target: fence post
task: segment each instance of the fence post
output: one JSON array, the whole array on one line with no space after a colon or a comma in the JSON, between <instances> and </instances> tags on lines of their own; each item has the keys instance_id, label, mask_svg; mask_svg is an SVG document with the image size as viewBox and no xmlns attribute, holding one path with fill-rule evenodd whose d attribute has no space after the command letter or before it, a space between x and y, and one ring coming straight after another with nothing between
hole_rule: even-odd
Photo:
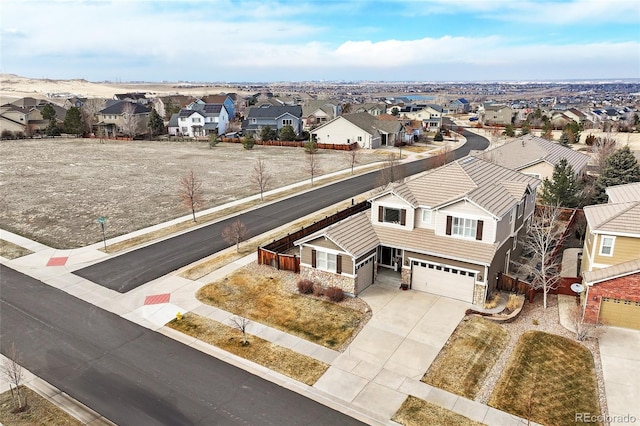
<instances>
[{"instance_id":1,"label":"fence post","mask_svg":"<svg viewBox=\"0 0 640 426\"><path fill-rule=\"evenodd\" d=\"M280 270L280 260L279 253L276 252L275 254L276 258L276 264L277 270Z\"/></svg>"}]
</instances>

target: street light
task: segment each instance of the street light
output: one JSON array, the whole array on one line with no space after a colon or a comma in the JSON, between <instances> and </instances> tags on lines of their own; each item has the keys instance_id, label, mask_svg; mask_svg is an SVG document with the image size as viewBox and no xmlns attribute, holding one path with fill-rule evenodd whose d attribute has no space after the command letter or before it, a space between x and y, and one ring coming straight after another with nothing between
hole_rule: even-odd
<instances>
[{"instance_id":1,"label":"street light","mask_svg":"<svg viewBox=\"0 0 640 426\"><path fill-rule=\"evenodd\" d=\"M107 253L107 249L105 231L105 225L107 217L106 216L102 216L97 219L97 220L101 227L103 239L105 253Z\"/></svg>"}]
</instances>

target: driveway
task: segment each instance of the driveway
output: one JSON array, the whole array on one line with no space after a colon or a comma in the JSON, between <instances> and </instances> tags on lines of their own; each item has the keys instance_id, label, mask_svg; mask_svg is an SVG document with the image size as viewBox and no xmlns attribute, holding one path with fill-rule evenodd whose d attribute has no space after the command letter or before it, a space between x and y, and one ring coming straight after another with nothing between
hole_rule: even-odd
<instances>
[{"instance_id":1,"label":"driveway","mask_svg":"<svg viewBox=\"0 0 640 426\"><path fill-rule=\"evenodd\" d=\"M609 413L610 416L634 416L636 421L640 421L640 406L638 402L640 394L640 331L615 327L606 327L606 331L599 339L599 345ZM610 424L623 423L612 421Z\"/></svg>"},{"instance_id":2,"label":"driveway","mask_svg":"<svg viewBox=\"0 0 640 426\"><path fill-rule=\"evenodd\" d=\"M408 394L406 385L420 380L436 357L471 305L463 302L417 291L400 291L397 285L377 283L366 289L359 297L366 301L372 309L373 316L345 351L336 358L329 369L314 386L341 399L385 417L390 418L400 406Z\"/></svg>"}]
</instances>

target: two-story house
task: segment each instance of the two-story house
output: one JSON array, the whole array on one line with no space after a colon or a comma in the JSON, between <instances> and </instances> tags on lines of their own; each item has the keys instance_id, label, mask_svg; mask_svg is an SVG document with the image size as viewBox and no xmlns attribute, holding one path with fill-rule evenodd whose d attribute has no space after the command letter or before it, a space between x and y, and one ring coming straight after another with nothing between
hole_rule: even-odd
<instances>
[{"instance_id":1,"label":"two-story house","mask_svg":"<svg viewBox=\"0 0 640 426\"><path fill-rule=\"evenodd\" d=\"M421 106L423 107L414 108L408 111L401 111L402 118L406 118L411 120L420 121L424 130L426 131L437 132L442 126L442 108L436 109L432 106Z\"/></svg>"},{"instance_id":2,"label":"two-story house","mask_svg":"<svg viewBox=\"0 0 640 426\"><path fill-rule=\"evenodd\" d=\"M101 132L106 136L115 136L119 134L126 134L132 136L145 133L147 128L148 117L150 113L150 109L141 103L126 101L114 101L105 108L99 111L96 115L98 121L96 125Z\"/></svg>"},{"instance_id":3,"label":"two-story house","mask_svg":"<svg viewBox=\"0 0 640 426\"><path fill-rule=\"evenodd\" d=\"M303 129L308 130L314 128L321 124L325 123L342 114L342 108L339 102L333 102L326 100L309 100L302 107L302 111Z\"/></svg>"},{"instance_id":4,"label":"two-story house","mask_svg":"<svg viewBox=\"0 0 640 426\"><path fill-rule=\"evenodd\" d=\"M289 105L279 106L265 104L259 107L253 107L249 108L245 119L242 123L242 133L259 135L263 128L267 126L278 132L285 126L290 125L298 136L302 131L302 107L298 105L290 106Z\"/></svg>"},{"instance_id":5,"label":"two-story house","mask_svg":"<svg viewBox=\"0 0 640 426\"><path fill-rule=\"evenodd\" d=\"M203 104L195 102L188 105L188 107L181 109L179 113L174 114L169 121L168 129L169 135L179 135L191 137L201 137L213 134L221 135L225 133L229 123L229 114L226 108L223 104Z\"/></svg>"},{"instance_id":6,"label":"two-story house","mask_svg":"<svg viewBox=\"0 0 640 426\"><path fill-rule=\"evenodd\" d=\"M449 102L448 107L449 112L452 113L469 113L470 111L470 103L464 98L459 98L453 100Z\"/></svg>"},{"instance_id":7,"label":"two-story house","mask_svg":"<svg viewBox=\"0 0 640 426\"><path fill-rule=\"evenodd\" d=\"M351 113L357 113L366 112L374 116L378 116L387 113L387 105L383 103L362 103L364 104L352 105L351 109Z\"/></svg>"},{"instance_id":8,"label":"two-story house","mask_svg":"<svg viewBox=\"0 0 640 426\"><path fill-rule=\"evenodd\" d=\"M485 106L482 115L482 122L486 125L507 125L512 123L513 110L510 106L502 104L491 104Z\"/></svg>"},{"instance_id":9,"label":"two-story house","mask_svg":"<svg viewBox=\"0 0 640 426\"><path fill-rule=\"evenodd\" d=\"M379 268L387 268L398 273L398 282L414 290L427 292L480 305L495 291L498 273L508 270L511 258L519 254L518 237L525 232L525 225L534 212L536 188L541 182L534 178L474 157L468 156L405 182L395 185L371 198L371 209L351 217L295 242L300 248L300 267L302 276L328 284L341 287L346 293L357 294L373 283Z\"/></svg>"},{"instance_id":10,"label":"two-story house","mask_svg":"<svg viewBox=\"0 0 640 426\"><path fill-rule=\"evenodd\" d=\"M552 179L554 168L562 159L566 159L568 164L571 165L575 176L579 177L583 174L590 159L589 156L562 145L533 135L529 134L516 138L509 142L491 149L482 151L472 151L470 154L542 180L546 178Z\"/></svg>"},{"instance_id":11,"label":"two-story house","mask_svg":"<svg viewBox=\"0 0 640 426\"><path fill-rule=\"evenodd\" d=\"M599 322L611 325L640 329L640 182L628 184L613 186L605 189L610 201L606 204L586 206L584 210L587 226L582 258L581 270L585 288L581 300L583 305L585 322Z\"/></svg>"},{"instance_id":12,"label":"two-story house","mask_svg":"<svg viewBox=\"0 0 640 426\"><path fill-rule=\"evenodd\" d=\"M394 146L396 142L404 141L404 128L401 122L395 119L389 120L383 119L384 115L378 116L373 116L365 111L360 113L344 114L318 127L311 132L312 136L316 142L327 144L340 144L349 145L357 143L360 148L375 149L381 146Z\"/></svg>"}]
</instances>

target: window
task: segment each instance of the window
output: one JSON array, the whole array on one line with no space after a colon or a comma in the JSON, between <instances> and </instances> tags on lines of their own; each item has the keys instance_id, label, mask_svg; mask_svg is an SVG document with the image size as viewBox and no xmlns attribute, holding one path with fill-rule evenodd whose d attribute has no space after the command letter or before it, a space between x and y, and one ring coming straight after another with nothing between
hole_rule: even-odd
<instances>
[{"instance_id":1,"label":"window","mask_svg":"<svg viewBox=\"0 0 640 426\"><path fill-rule=\"evenodd\" d=\"M257 119L256 118L252 118L251 121L252 124L256 124L257 123Z\"/></svg>"},{"instance_id":2,"label":"window","mask_svg":"<svg viewBox=\"0 0 640 426\"><path fill-rule=\"evenodd\" d=\"M337 264L336 259L336 255L320 251L316 251L316 268L332 272L335 272Z\"/></svg>"},{"instance_id":3,"label":"window","mask_svg":"<svg viewBox=\"0 0 640 426\"><path fill-rule=\"evenodd\" d=\"M293 124L293 120L291 119L284 119L282 120L283 126L288 126L286 125L292 126Z\"/></svg>"},{"instance_id":4,"label":"window","mask_svg":"<svg viewBox=\"0 0 640 426\"><path fill-rule=\"evenodd\" d=\"M186 121L186 118L184 117L180 117L180 121Z\"/></svg>"},{"instance_id":5,"label":"window","mask_svg":"<svg viewBox=\"0 0 640 426\"><path fill-rule=\"evenodd\" d=\"M199 117L194 117L192 120L193 123L199 123L201 122L201 118Z\"/></svg>"},{"instance_id":6,"label":"window","mask_svg":"<svg viewBox=\"0 0 640 426\"><path fill-rule=\"evenodd\" d=\"M357 138L358 142L361 142L362 140L362 136L358 136Z\"/></svg>"},{"instance_id":7,"label":"window","mask_svg":"<svg viewBox=\"0 0 640 426\"><path fill-rule=\"evenodd\" d=\"M598 254L605 256L612 256L613 254L613 249L615 238L611 236L602 236L601 241L600 249L600 253Z\"/></svg>"},{"instance_id":8,"label":"window","mask_svg":"<svg viewBox=\"0 0 640 426\"><path fill-rule=\"evenodd\" d=\"M432 211L433 210L424 208L423 210L422 208L422 221L423 223L428 225L431 224L432 218Z\"/></svg>"},{"instance_id":9,"label":"window","mask_svg":"<svg viewBox=\"0 0 640 426\"><path fill-rule=\"evenodd\" d=\"M406 223L406 210L404 209L395 208L380 206L378 206L378 222L382 222L402 225L403 227Z\"/></svg>"},{"instance_id":10,"label":"window","mask_svg":"<svg viewBox=\"0 0 640 426\"><path fill-rule=\"evenodd\" d=\"M452 235L459 236L467 238L476 238L477 220L472 219L453 217Z\"/></svg>"},{"instance_id":11,"label":"window","mask_svg":"<svg viewBox=\"0 0 640 426\"><path fill-rule=\"evenodd\" d=\"M517 209L517 216L518 218L522 217L524 210L524 200L523 200L518 204Z\"/></svg>"}]
</instances>

